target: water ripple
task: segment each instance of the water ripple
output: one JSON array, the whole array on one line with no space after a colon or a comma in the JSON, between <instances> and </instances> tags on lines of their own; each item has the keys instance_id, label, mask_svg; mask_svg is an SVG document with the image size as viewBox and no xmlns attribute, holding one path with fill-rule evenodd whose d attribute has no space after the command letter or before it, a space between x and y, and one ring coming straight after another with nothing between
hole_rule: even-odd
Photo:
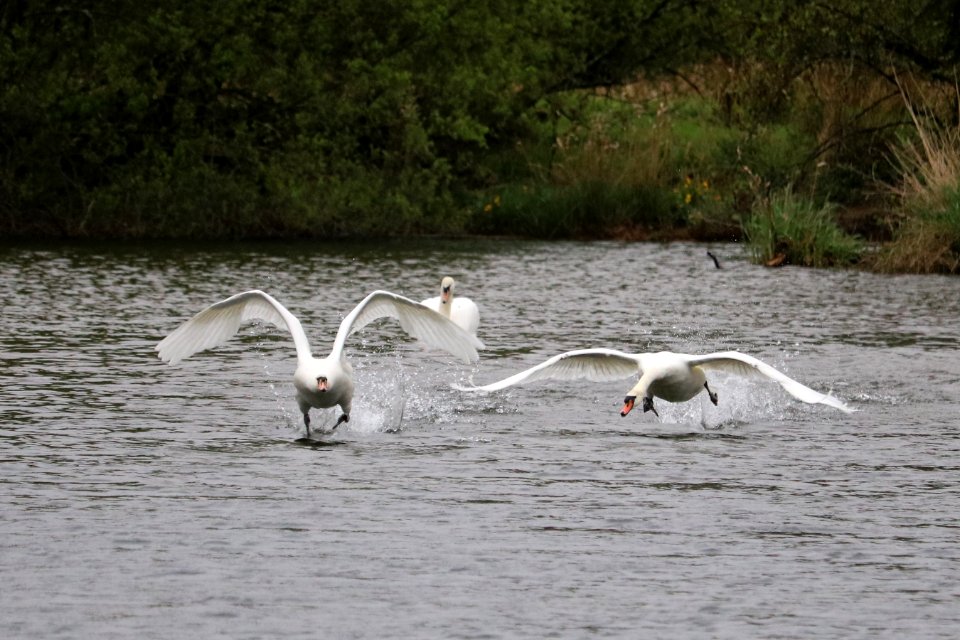
<instances>
[{"instance_id":1,"label":"water ripple","mask_svg":"<svg viewBox=\"0 0 960 640\"><path fill-rule=\"evenodd\" d=\"M236 244L218 246L10 247L0 250L0 284L9 296L0 343L0 564L6 584L0 610L9 637L317 637L501 638L590 637L954 637L960 620L954 590L960 574L956 537L960 524L960 357L960 280L946 278L754 267L734 244L709 246L725 267L716 271L701 245L452 241L418 243ZM482 306L483 361L469 368L419 348L389 323L369 327L349 341L359 385L352 420L331 436L307 443L290 384L295 353L283 332L250 327L226 345L171 368L156 359L152 346L193 312L229 294L254 287L269 290L301 318L316 351L326 350L344 313L369 290L382 287L419 299L431 296L445 273ZM697 352L737 349L753 353L816 389L831 390L862 410L849 416L792 402L778 388L718 376L721 406L662 404L662 422L648 413L619 418L619 402L631 383L533 384L484 397L453 391L450 382L491 381L565 350L592 346Z\"/></svg>"}]
</instances>

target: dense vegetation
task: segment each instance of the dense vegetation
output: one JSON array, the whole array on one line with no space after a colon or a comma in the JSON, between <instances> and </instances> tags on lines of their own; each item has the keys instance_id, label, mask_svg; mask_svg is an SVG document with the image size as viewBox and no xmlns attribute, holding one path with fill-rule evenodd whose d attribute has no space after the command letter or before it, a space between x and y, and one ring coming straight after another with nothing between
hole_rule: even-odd
<instances>
[{"instance_id":1,"label":"dense vegetation","mask_svg":"<svg viewBox=\"0 0 960 640\"><path fill-rule=\"evenodd\" d=\"M763 238L775 254L765 259L814 264L783 222L806 212L844 253L819 252L829 265L858 262L862 245L845 237L835 217L848 230L894 238L888 251L870 254L870 265L884 269L957 271L960 260L960 174L957 101L956 72L960 57L960 7L944 1L657 0L401 1L225 0L219 3L13 0L0 6L0 231L6 237L233 237L375 235L466 232L554 237L624 237ZM913 260L935 238L937 258Z\"/></svg>"}]
</instances>

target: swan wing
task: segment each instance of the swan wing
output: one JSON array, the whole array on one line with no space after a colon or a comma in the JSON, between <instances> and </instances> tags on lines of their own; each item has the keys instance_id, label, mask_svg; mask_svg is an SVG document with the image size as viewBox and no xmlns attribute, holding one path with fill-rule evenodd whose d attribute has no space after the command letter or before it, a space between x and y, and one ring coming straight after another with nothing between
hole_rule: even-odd
<instances>
[{"instance_id":1,"label":"swan wing","mask_svg":"<svg viewBox=\"0 0 960 640\"><path fill-rule=\"evenodd\" d=\"M476 304L468 298L455 298L451 304L450 315L450 319L470 334L475 334L479 325L479 310ZM425 299L420 303L431 309L440 313L442 304L440 296Z\"/></svg>"},{"instance_id":2,"label":"swan wing","mask_svg":"<svg viewBox=\"0 0 960 640\"><path fill-rule=\"evenodd\" d=\"M439 312L441 302L441 298L439 296L435 296L421 301L421 304L435 311Z\"/></svg>"},{"instance_id":3,"label":"swan wing","mask_svg":"<svg viewBox=\"0 0 960 640\"><path fill-rule=\"evenodd\" d=\"M485 347L482 342L439 313L419 303L400 295L385 291L374 291L361 301L342 321L335 340L332 355L341 356L347 338L374 320L386 317L397 319L405 332L431 347L446 351L466 362L476 362L479 358L477 350Z\"/></svg>"},{"instance_id":4,"label":"swan wing","mask_svg":"<svg viewBox=\"0 0 960 640\"><path fill-rule=\"evenodd\" d=\"M566 352L552 357L540 364L496 382L476 387L454 386L458 389L468 391L480 391L487 392L500 390L518 384L532 381L549 379L570 380L586 379L597 382L617 380L640 374L640 366L639 357L612 349L594 348Z\"/></svg>"},{"instance_id":5,"label":"swan wing","mask_svg":"<svg viewBox=\"0 0 960 640\"><path fill-rule=\"evenodd\" d=\"M777 382L782 388L795 398L806 403L827 405L849 413L855 411L838 399L828 394L822 394L789 377L773 367L754 357L735 351L729 351L697 356L688 356L688 361L691 365L698 366L708 370L719 370L743 376L762 375Z\"/></svg>"},{"instance_id":6,"label":"swan wing","mask_svg":"<svg viewBox=\"0 0 960 640\"><path fill-rule=\"evenodd\" d=\"M174 364L198 352L220 345L236 334L243 323L258 320L270 323L281 329L289 330L293 338L299 358L310 357L310 347L299 320L274 298L260 290L252 290L229 297L206 308L172 332L155 347L161 360Z\"/></svg>"}]
</instances>

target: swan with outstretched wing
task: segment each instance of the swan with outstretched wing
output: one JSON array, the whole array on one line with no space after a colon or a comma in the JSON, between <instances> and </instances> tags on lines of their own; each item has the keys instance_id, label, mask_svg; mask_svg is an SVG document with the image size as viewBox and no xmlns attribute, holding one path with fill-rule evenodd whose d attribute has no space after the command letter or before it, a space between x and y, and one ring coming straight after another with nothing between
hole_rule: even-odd
<instances>
[{"instance_id":1,"label":"swan with outstretched wing","mask_svg":"<svg viewBox=\"0 0 960 640\"><path fill-rule=\"evenodd\" d=\"M814 390L787 376L773 367L752 356L735 351L696 355L668 352L630 354L612 349L594 348L566 352L552 357L540 364L501 380L486 385L469 387L457 386L460 390L488 392L500 390L518 384L548 379L567 381L585 379L597 382L617 380L639 375L639 380L625 397L620 416L625 416L633 409L636 399L640 397L644 412L652 411L659 416L654 406L654 397L671 402L685 402L705 390L713 404L718 404L718 395L710 389L706 374L712 371L723 371L742 376L758 376L775 381L790 395L805 403L822 404L847 412L855 411L837 398Z\"/></svg>"},{"instance_id":2,"label":"swan with outstretched wing","mask_svg":"<svg viewBox=\"0 0 960 640\"><path fill-rule=\"evenodd\" d=\"M332 429L349 420L354 389L353 370L344 355L345 342L349 336L375 320L387 317L397 319L404 331L428 346L446 351L465 362L476 362L479 358L477 350L484 347L480 341L447 318L420 303L390 292L374 291L364 298L341 322L329 356L314 358L306 335L299 320L273 297L259 290L252 290L229 297L206 308L172 332L155 347L161 360L174 364L198 352L218 346L234 336L244 323L259 320L289 331L296 347L297 365L293 380L308 437L310 433L309 409L339 406L343 412Z\"/></svg>"}]
</instances>

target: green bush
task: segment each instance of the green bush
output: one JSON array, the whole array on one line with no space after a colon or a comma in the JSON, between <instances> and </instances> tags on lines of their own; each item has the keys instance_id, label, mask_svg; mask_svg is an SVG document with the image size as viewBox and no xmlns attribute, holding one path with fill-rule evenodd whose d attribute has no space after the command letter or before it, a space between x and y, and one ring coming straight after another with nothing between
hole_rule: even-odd
<instances>
[{"instance_id":1,"label":"green bush","mask_svg":"<svg viewBox=\"0 0 960 640\"><path fill-rule=\"evenodd\" d=\"M944 191L937 206L912 211L897 230L894 239L870 260L870 266L877 270L887 272L934 273L960 274L960 186Z\"/></svg>"},{"instance_id":2,"label":"green bush","mask_svg":"<svg viewBox=\"0 0 960 640\"><path fill-rule=\"evenodd\" d=\"M860 240L845 233L836 225L831 204L818 205L812 201L799 198L788 188L777 193L767 201L762 203L744 220L743 229L754 262L774 266L782 264L790 264L814 267L847 266L859 261L863 247Z\"/></svg>"}]
</instances>

